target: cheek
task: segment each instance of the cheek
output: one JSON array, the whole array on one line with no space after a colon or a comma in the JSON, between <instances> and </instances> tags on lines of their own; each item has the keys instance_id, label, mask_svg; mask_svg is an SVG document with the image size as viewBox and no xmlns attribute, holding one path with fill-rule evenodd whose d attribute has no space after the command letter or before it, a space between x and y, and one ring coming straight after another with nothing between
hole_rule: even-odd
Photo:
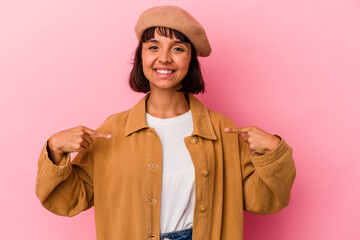
<instances>
[{"instance_id":1,"label":"cheek","mask_svg":"<svg viewBox=\"0 0 360 240\"><path fill-rule=\"evenodd\" d=\"M151 69L151 65L150 67L149 64L146 60L147 59L143 59L142 62L142 66L144 74L148 73Z\"/></svg>"},{"instance_id":2,"label":"cheek","mask_svg":"<svg viewBox=\"0 0 360 240\"><path fill-rule=\"evenodd\" d=\"M141 59L143 67L144 66L146 65L146 55L144 54L142 54Z\"/></svg>"},{"instance_id":3,"label":"cheek","mask_svg":"<svg viewBox=\"0 0 360 240\"><path fill-rule=\"evenodd\" d=\"M147 54L142 54L142 62L143 68L147 68L152 67L153 61L154 61L153 57L152 57Z\"/></svg>"},{"instance_id":4,"label":"cheek","mask_svg":"<svg viewBox=\"0 0 360 240\"><path fill-rule=\"evenodd\" d=\"M185 71L186 70L188 70L190 63L191 58L184 58L186 59L182 59L180 63L181 64L181 68Z\"/></svg>"}]
</instances>

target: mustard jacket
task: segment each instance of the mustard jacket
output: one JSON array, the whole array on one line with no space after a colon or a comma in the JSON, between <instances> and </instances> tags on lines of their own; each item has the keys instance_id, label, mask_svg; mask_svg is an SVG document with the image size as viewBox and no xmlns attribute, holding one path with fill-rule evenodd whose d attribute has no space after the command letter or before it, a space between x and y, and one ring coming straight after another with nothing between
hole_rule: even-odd
<instances>
[{"instance_id":1,"label":"mustard jacket","mask_svg":"<svg viewBox=\"0 0 360 240\"><path fill-rule=\"evenodd\" d=\"M159 239L160 229L160 208L162 176L162 148L160 140L154 129L147 125L145 115L147 94L131 109L109 116L97 130L112 135L111 139L96 138L87 151L77 154L71 162L69 153L65 155L59 166L54 165L48 157L47 141L43 147L38 162L38 169L36 183L36 194L45 208L56 214L64 216L73 216L94 205L97 239L102 240L129 239L134 240ZM281 137L281 142L274 150L263 155L256 154L252 157L248 145L239 134L223 132L225 127L237 127L231 119L220 113L208 109L192 94L188 94L193 121L194 133L183 139L193 161L195 172L195 205L193 221L193 240L243 240L243 210L260 214L268 214L276 212L288 205L292 186L295 176L295 167L292 157L292 148Z\"/></svg>"}]
</instances>

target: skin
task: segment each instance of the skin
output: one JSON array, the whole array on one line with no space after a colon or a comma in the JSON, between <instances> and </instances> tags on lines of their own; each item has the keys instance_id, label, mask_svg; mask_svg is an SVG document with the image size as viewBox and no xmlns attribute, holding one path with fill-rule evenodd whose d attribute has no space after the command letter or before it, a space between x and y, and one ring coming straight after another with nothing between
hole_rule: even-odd
<instances>
[{"instance_id":1,"label":"skin","mask_svg":"<svg viewBox=\"0 0 360 240\"><path fill-rule=\"evenodd\" d=\"M280 142L280 138L277 137L255 126L248 126L250 127L229 128L225 128L224 131L228 133L234 133L239 134L242 136L241 134L245 133L245 136L243 137L244 141L248 144L250 149L252 152L252 154L257 153L261 154L265 154L273 150L278 146Z\"/></svg>"},{"instance_id":2,"label":"skin","mask_svg":"<svg viewBox=\"0 0 360 240\"><path fill-rule=\"evenodd\" d=\"M169 118L177 116L189 111L190 108L185 96L182 92L176 92L176 89L180 88L182 79L186 76L191 59L191 46L189 43L179 42L179 39L161 36L155 31L154 37L142 45L142 62L144 74L149 81L150 89L150 95L147 101L147 112L154 117L163 118ZM160 68L168 68L174 70L174 74L168 77L159 77L154 70Z\"/></svg>"},{"instance_id":3,"label":"skin","mask_svg":"<svg viewBox=\"0 0 360 240\"><path fill-rule=\"evenodd\" d=\"M174 91L180 86L181 80L186 76L191 59L191 46L187 43L177 43L178 39L174 38L169 38L158 35L155 30L154 38L143 44L142 57L143 68L144 74L149 81L150 89L150 95L147 102L147 112L151 115L160 118L169 118L177 116L187 112L190 108L183 93ZM245 142L249 144L252 154L256 152L260 154L264 154L269 152L276 148L280 142L279 138L254 126L249 127L233 128L226 128L223 130L227 133L245 134L244 138ZM174 75L166 79L160 78L154 73L154 69L159 67L168 67L177 71ZM179 48L183 50L181 52Z\"/></svg>"},{"instance_id":4,"label":"skin","mask_svg":"<svg viewBox=\"0 0 360 240\"><path fill-rule=\"evenodd\" d=\"M143 43L142 60L144 74L149 81L150 89L150 95L146 104L146 110L150 115L160 118L169 118L181 115L190 110L190 106L182 92L176 92L176 89L180 88L182 79L186 76L191 59L191 46L189 43L179 42L179 39L160 36L156 31L154 37L145 43ZM48 151L49 149L49 157L55 165L59 164L65 154L66 153L86 151L96 138L110 139L112 135L93 130L84 126L78 126L73 128L61 131L53 135L49 138ZM225 132L231 134L245 134L244 139L253 153L265 154L276 148L280 142L279 138L254 126L249 127L229 128L224 129ZM166 68L176 71L170 76L158 76L154 70L158 68Z\"/></svg>"},{"instance_id":5,"label":"skin","mask_svg":"<svg viewBox=\"0 0 360 240\"><path fill-rule=\"evenodd\" d=\"M99 138L110 139L112 135L93 130L84 126L78 126L73 128L61 131L53 135L49 139L48 147L49 153L49 157L55 165L59 164L65 154L65 153L78 152L86 151L93 142L95 138Z\"/></svg>"}]
</instances>

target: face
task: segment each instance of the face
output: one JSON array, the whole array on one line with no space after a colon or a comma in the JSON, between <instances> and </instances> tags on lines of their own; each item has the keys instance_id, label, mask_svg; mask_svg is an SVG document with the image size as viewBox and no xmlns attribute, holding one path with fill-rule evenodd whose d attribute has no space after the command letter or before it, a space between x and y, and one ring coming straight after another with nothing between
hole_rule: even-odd
<instances>
[{"instance_id":1,"label":"face","mask_svg":"<svg viewBox=\"0 0 360 240\"><path fill-rule=\"evenodd\" d=\"M153 38L142 44L142 63L144 75L149 81L150 87L150 91L155 89L170 90L175 90L180 87L180 83L187 74L191 58L191 45L188 43L182 42L178 39L161 36L155 31Z\"/></svg>"}]
</instances>

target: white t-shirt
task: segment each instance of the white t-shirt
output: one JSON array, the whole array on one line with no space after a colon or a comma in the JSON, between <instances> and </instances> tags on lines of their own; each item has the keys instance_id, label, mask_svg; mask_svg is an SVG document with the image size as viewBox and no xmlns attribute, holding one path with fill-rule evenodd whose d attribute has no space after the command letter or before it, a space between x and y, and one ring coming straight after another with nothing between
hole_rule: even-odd
<instances>
[{"instance_id":1,"label":"white t-shirt","mask_svg":"<svg viewBox=\"0 0 360 240\"><path fill-rule=\"evenodd\" d=\"M163 119L154 117L146 112L146 120L148 125L154 128L161 141L163 153L163 162L161 200L160 230L161 234L169 232L178 231L189 228L193 226L193 218L195 194L195 176L194 167L189 153L184 142L184 138L191 135L193 128L193 124L191 110L181 115L171 118Z\"/></svg>"}]
</instances>

